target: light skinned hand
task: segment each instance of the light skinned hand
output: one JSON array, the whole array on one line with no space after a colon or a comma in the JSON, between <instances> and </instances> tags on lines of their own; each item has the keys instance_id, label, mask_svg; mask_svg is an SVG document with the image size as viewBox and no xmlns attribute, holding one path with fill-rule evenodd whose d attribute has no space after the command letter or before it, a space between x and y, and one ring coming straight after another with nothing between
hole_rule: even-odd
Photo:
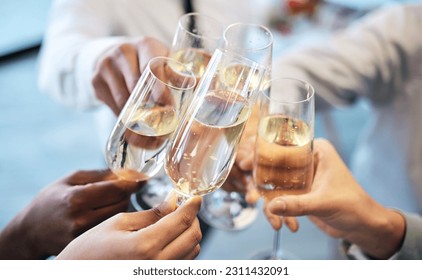
<instances>
[{"instance_id":1,"label":"light skinned hand","mask_svg":"<svg viewBox=\"0 0 422 280\"><path fill-rule=\"evenodd\" d=\"M57 257L57 259L141 259L149 260L156 259L194 259L200 252L200 242L202 238L198 220L196 216L200 208L201 202L201 198L197 197L191 199L181 206L176 209L174 194L171 199L162 203L158 206L149 210L130 213L121 213L114 216L88 231L71 242Z\"/></svg>"},{"instance_id":2,"label":"light skinned hand","mask_svg":"<svg viewBox=\"0 0 422 280\"><path fill-rule=\"evenodd\" d=\"M17 215L0 234L0 243L5 240L0 254L0 258L15 259L39 259L58 254L66 245L76 237L87 230L119 212L126 211L128 207L130 194L137 191L143 184L120 180L108 170L92 170L88 171L78 171L55 182L41 190L28 206Z\"/></svg>"},{"instance_id":3,"label":"light skinned hand","mask_svg":"<svg viewBox=\"0 0 422 280\"><path fill-rule=\"evenodd\" d=\"M151 58L158 56L167 56L169 52L169 48L163 43L151 37L145 37L132 40L133 41L120 44L107 51L97 62L92 81L96 97L103 102L113 111L115 115L119 114L128 99L138 80Z\"/></svg>"},{"instance_id":4,"label":"light skinned hand","mask_svg":"<svg viewBox=\"0 0 422 280\"><path fill-rule=\"evenodd\" d=\"M308 215L317 226L332 237L345 239L357 245L368 254L375 258L389 258L399 248L403 238L405 229L404 217L397 212L386 208L374 201L362 188L354 178L332 145L327 140L317 139L314 143L314 158L315 170L313 184L310 192L302 195L289 195L276 198L271 201L268 206L270 212L277 215L288 216L297 216Z\"/></svg>"}]
</instances>

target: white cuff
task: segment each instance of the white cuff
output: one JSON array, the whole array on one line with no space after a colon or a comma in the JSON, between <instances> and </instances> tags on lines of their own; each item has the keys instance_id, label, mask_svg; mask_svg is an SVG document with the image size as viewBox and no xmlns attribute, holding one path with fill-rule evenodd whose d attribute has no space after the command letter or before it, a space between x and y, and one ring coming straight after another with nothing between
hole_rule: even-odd
<instances>
[{"instance_id":1,"label":"white cuff","mask_svg":"<svg viewBox=\"0 0 422 280\"><path fill-rule=\"evenodd\" d=\"M355 244L349 242L345 240L342 240L342 248L345 254L349 259L358 260L373 260L373 258L369 256L361 250L361 248ZM398 253L396 252L395 254L391 256L388 260L393 260L397 259L397 257Z\"/></svg>"}]
</instances>

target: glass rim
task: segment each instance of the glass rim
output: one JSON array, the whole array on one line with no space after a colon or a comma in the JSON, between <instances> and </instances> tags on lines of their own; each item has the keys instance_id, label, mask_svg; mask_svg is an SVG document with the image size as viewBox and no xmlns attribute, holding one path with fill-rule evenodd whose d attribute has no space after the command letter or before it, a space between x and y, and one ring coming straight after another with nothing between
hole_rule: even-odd
<instances>
[{"instance_id":1,"label":"glass rim","mask_svg":"<svg viewBox=\"0 0 422 280\"><path fill-rule=\"evenodd\" d=\"M273 78L263 83L263 87L260 87L266 89L268 84L268 88L271 88L271 84L275 81L283 80L288 81L293 81L297 82L302 85L303 88L307 90L307 93L306 98L296 101L283 101L269 96L265 93L266 91L265 90L261 90L262 94L267 99L270 101L279 103L288 104L297 104L309 102L313 98L315 94L315 90L313 86L308 82L304 80L296 78L290 77L276 77L278 78Z\"/></svg>"},{"instance_id":2,"label":"glass rim","mask_svg":"<svg viewBox=\"0 0 422 280\"><path fill-rule=\"evenodd\" d=\"M186 65L175 59L169 57L163 56L157 56L150 59L147 65L148 72L154 77L154 79L159 81L163 84L172 89L181 90L187 90L194 89L196 85L196 77L194 73L189 69L188 69ZM156 62L160 60L164 62L169 62L177 64L181 66L182 66L183 71L179 71L180 74L180 72L187 77L191 77L193 82L191 83L187 83L189 84L184 87L180 86L176 86L172 84L170 84L164 81L154 73L151 69L151 65Z\"/></svg>"},{"instance_id":3,"label":"glass rim","mask_svg":"<svg viewBox=\"0 0 422 280\"><path fill-rule=\"evenodd\" d=\"M260 24L250 23L241 22L237 22L231 24L226 27L223 33L223 39L225 42L229 42L228 41L226 37L227 31L231 28L235 26L242 26L240 25L246 26L253 27L257 28L262 29L268 34L270 39L268 43L265 46L257 48L243 48L243 50L248 51L258 51L263 50L273 45L274 41L274 38L272 33L269 28L268 28L265 26Z\"/></svg>"},{"instance_id":4,"label":"glass rim","mask_svg":"<svg viewBox=\"0 0 422 280\"><path fill-rule=\"evenodd\" d=\"M187 33L196 38L200 38L210 40L214 40L218 42L220 40L221 36L221 35L215 37L206 35L199 35L192 32L187 29L182 22L183 19L194 16L198 16L206 18L209 20L213 21L215 25L218 25L221 29L221 31L224 31L223 23L222 25L218 20L213 17L209 16L209 15L197 12L190 12L192 13L187 13L182 15L179 19L178 22L178 26Z\"/></svg>"},{"instance_id":5,"label":"glass rim","mask_svg":"<svg viewBox=\"0 0 422 280\"><path fill-rule=\"evenodd\" d=\"M223 55L231 56L236 59L244 61L249 67L260 70L265 71L267 68L262 65L261 64L242 55L237 52L232 50L228 50L223 48L216 48L213 55L218 52L219 52Z\"/></svg>"}]
</instances>

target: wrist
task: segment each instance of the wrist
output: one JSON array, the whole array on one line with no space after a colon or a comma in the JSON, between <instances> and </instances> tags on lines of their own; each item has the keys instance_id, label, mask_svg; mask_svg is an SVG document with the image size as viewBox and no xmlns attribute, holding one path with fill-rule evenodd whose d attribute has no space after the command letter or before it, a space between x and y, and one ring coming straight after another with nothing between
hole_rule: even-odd
<instances>
[{"instance_id":1,"label":"wrist","mask_svg":"<svg viewBox=\"0 0 422 280\"><path fill-rule=\"evenodd\" d=\"M37 249L38 245L37 240L32 240L31 235L32 229L27 227L25 224L25 216L22 211L12 219L0 234L0 259L20 259L24 260L35 259L40 259L43 257L43 253Z\"/></svg>"},{"instance_id":2,"label":"wrist","mask_svg":"<svg viewBox=\"0 0 422 280\"><path fill-rule=\"evenodd\" d=\"M351 238L348 240L357 245L368 256L375 259L388 259L396 253L401 248L405 232L405 219L401 214L393 210L385 208L379 205L379 209L377 211L371 212L370 216L371 218L369 222L358 229L359 233L356 237Z\"/></svg>"}]
</instances>

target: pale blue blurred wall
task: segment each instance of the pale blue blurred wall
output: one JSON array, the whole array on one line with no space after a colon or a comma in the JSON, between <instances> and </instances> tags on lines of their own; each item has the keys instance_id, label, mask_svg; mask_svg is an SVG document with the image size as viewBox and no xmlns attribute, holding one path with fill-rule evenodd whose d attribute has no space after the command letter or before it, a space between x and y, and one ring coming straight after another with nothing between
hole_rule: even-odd
<instances>
[{"instance_id":1,"label":"pale blue blurred wall","mask_svg":"<svg viewBox=\"0 0 422 280\"><path fill-rule=\"evenodd\" d=\"M78 112L60 105L55 102L48 96L39 92L37 88L37 49L26 54L0 60L0 230L20 210L32 199L41 188L74 170L80 169L103 168L102 147L98 147L98 142L92 112ZM51 0L0 0L0 57L13 51L28 47L41 42Z\"/></svg>"},{"instance_id":2,"label":"pale blue blurred wall","mask_svg":"<svg viewBox=\"0 0 422 280\"><path fill-rule=\"evenodd\" d=\"M19 48L39 43L42 37L46 23L48 10L52 0L0 0L0 56L11 51L17 47Z\"/></svg>"}]
</instances>

